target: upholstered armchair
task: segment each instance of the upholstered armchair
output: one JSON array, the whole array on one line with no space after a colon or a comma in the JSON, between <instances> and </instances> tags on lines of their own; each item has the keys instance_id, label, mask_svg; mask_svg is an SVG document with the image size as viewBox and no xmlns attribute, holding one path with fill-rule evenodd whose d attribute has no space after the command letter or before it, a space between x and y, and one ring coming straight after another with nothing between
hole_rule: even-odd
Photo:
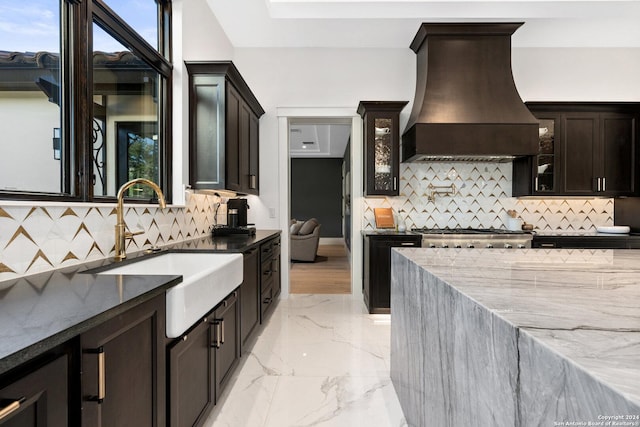
<instances>
[{"instance_id":1,"label":"upholstered armchair","mask_svg":"<svg viewBox=\"0 0 640 427\"><path fill-rule=\"evenodd\" d=\"M320 225L314 217L306 221L300 221L292 220L290 228L290 254L291 260L311 262L315 261L316 256L319 244L320 232Z\"/></svg>"}]
</instances>

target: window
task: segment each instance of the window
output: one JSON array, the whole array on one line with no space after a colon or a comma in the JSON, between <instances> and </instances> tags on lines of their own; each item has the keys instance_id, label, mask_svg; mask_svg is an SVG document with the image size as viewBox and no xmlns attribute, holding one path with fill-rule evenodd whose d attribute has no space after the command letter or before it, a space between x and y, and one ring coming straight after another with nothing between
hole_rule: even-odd
<instances>
[{"instance_id":1,"label":"window","mask_svg":"<svg viewBox=\"0 0 640 427\"><path fill-rule=\"evenodd\" d=\"M44 0L29 2L27 8L22 0L4 0L0 5L0 148L0 191L20 191L50 193L63 193L62 172L66 159L60 158L61 100L61 25L60 6L56 1Z\"/></svg>"},{"instance_id":2,"label":"window","mask_svg":"<svg viewBox=\"0 0 640 427\"><path fill-rule=\"evenodd\" d=\"M93 201L112 201L121 185L130 179L143 177L158 183L170 199L170 93L171 65L169 60L169 0L92 0L84 3L74 0L38 0L27 2L7 0L0 5L0 135L2 151L0 158L0 198L55 199ZM127 196L133 199L148 200L155 196L143 188L133 187Z\"/></svg>"}]
</instances>

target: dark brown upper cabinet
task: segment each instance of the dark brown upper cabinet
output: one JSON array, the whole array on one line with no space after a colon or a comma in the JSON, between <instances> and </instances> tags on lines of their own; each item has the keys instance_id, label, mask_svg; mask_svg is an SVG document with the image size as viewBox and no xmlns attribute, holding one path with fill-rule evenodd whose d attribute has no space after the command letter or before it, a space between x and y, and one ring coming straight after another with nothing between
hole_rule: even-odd
<instances>
[{"instance_id":1,"label":"dark brown upper cabinet","mask_svg":"<svg viewBox=\"0 0 640 427\"><path fill-rule=\"evenodd\" d=\"M210 62L185 62L189 75L189 113L190 184L194 189L229 190L243 194L259 194L259 119L265 112L235 66L231 61L212 61Z\"/></svg>"},{"instance_id":2,"label":"dark brown upper cabinet","mask_svg":"<svg viewBox=\"0 0 640 427\"><path fill-rule=\"evenodd\" d=\"M399 194L399 146L400 136L399 115L408 102L404 101L361 101L357 110L364 122L364 196L395 196Z\"/></svg>"},{"instance_id":3,"label":"dark brown upper cabinet","mask_svg":"<svg viewBox=\"0 0 640 427\"><path fill-rule=\"evenodd\" d=\"M638 119L640 112L640 104L632 103L527 103L530 110L539 120L539 154L531 158L518 159L514 161L513 176L513 196L534 196L600 196L607 197L640 195L640 186L638 182L638 152L637 145Z\"/></svg>"}]
</instances>

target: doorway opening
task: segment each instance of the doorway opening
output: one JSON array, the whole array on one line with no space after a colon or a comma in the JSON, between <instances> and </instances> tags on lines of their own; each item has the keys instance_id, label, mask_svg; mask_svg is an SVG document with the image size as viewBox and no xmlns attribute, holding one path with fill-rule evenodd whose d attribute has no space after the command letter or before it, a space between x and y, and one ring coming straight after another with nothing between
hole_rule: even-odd
<instances>
[{"instance_id":1,"label":"doorway opening","mask_svg":"<svg viewBox=\"0 0 640 427\"><path fill-rule=\"evenodd\" d=\"M290 293L315 294L350 294L352 288L350 255L351 243L351 150L352 118L302 117L289 119L288 126L290 179L289 184L290 228Z\"/></svg>"}]
</instances>

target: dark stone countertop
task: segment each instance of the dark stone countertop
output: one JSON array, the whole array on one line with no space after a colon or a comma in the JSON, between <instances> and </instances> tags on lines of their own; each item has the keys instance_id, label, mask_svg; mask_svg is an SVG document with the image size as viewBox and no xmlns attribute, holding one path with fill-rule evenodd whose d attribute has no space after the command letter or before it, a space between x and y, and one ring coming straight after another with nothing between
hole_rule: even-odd
<instances>
[{"instance_id":1,"label":"dark stone countertop","mask_svg":"<svg viewBox=\"0 0 640 427\"><path fill-rule=\"evenodd\" d=\"M112 258L91 262L0 282L0 375L5 372L130 309L163 293L169 288L181 282L181 276L98 275L90 272L108 269L114 262ZM257 246L262 242L279 235L280 230L258 230L255 236L238 235L213 238L209 236L182 242L167 246L155 254L147 254L143 252L128 254L128 258L120 266L144 256L152 256L168 252L242 252Z\"/></svg>"}]
</instances>

